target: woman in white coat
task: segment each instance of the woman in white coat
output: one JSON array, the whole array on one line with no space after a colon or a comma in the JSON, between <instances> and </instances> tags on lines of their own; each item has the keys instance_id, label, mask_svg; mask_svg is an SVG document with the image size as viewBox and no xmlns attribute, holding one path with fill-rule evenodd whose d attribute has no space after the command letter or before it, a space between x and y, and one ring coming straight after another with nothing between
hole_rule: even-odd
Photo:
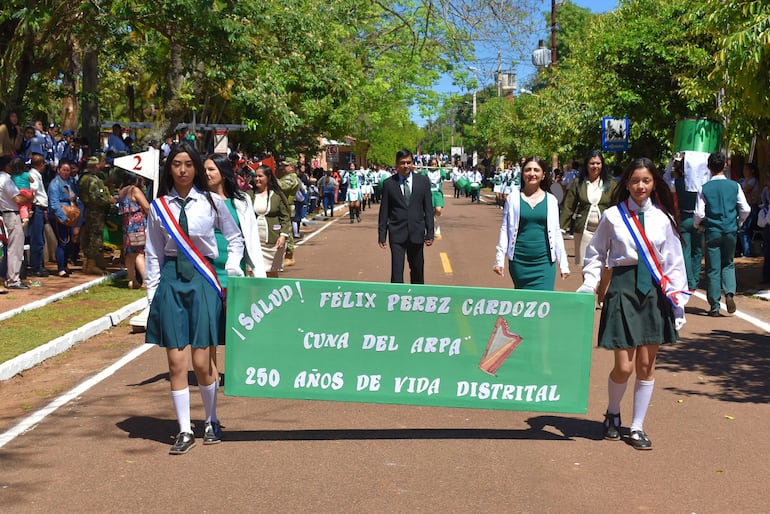
<instances>
[{"instance_id":1,"label":"woman in white coat","mask_svg":"<svg viewBox=\"0 0 770 514\"><path fill-rule=\"evenodd\" d=\"M507 198L505 204L493 271L502 277L507 256L509 271L516 289L553 290L554 286L557 261L562 279L569 277L568 258L559 225L559 215L558 200L549 192L551 181L544 162L540 158L532 157L524 161L521 177L521 189L513 188Z\"/></svg>"},{"instance_id":2,"label":"woman in white coat","mask_svg":"<svg viewBox=\"0 0 770 514\"><path fill-rule=\"evenodd\" d=\"M262 278L266 277L258 232L256 217L250 197L239 188L230 161L223 155L213 154L206 159L204 166L208 180L210 191L223 199L240 230L243 236L245 245L244 257L241 266L247 276ZM223 288L227 287L227 276L224 270L224 260L220 263L219 261L226 257L226 252L223 257L216 259L214 265L219 280ZM226 243L217 231L217 239L218 245ZM221 257L223 252L219 251Z\"/></svg>"}]
</instances>

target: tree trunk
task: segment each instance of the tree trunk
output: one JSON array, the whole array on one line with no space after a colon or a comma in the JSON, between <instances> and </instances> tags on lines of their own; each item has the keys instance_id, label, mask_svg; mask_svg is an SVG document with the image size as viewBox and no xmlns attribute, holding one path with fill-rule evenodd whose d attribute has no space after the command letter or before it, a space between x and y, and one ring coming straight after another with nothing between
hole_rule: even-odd
<instances>
[{"instance_id":1,"label":"tree trunk","mask_svg":"<svg viewBox=\"0 0 770 514\"><path fill-rule=\"evenodd\" d=\"M66 92L62 102L61 127L63 131L70 130L76 133L78 129L79 109L79 105L77 101L78 85L78 80L81 74L81 52L77 39L73 37L69 40L70 52L67 69L62 80L62 89Z\"/></svg>"},{"instance_id":2,"label":"tree trunk","mask_svg":"<svg viewBox=\"0 0 770 514\"><path fill-rule=\"evenodd\" d=\"M180 100L180 96L184 81L182 61L182 45L170 37L170 65L166 75L166 80L167 88L165 97L166 103L164 109L164 115L167 125L163 133L173 133L176 129L177 124L183 122L186 111Z\"/></svg>"},{"instance_id":3,"label":"tree trunk","mask_svg":"<svg viewBox=\"0 0 770 514\"><path fill-rule=\"evenodd\" d=\"M91 152L97 149L101 146L100 138L98 92L98 51L94 48L88 47L83 51L82 66L83 76L82 115L81 120L82 136L86 138Z\"/></svg>"}]
</instances>

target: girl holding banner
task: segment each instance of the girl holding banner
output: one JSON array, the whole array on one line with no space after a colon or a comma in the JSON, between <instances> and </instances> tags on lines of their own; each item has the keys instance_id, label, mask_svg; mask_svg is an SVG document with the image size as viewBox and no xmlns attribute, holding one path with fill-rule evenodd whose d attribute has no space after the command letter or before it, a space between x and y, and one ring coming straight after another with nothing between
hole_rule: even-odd
<instances>
[{"instance_id":1,"label":"girl holding banner","mask_svg":"<svg viewBox=\"0 0 770 514\"><path fill-rule=\"evenodd\" d=\"M190 396L188 384L188 363L191 357L205 410L204 445L221 442L221 426L216 414L217 392L216 370L213 365L212 354L224 336L223 292L212 263L218 256L215 229L219 229L227 241L226 274L232 276L244 276L240 266L243 255L244 242L240 231L221 198L209 193L206 173L200 156L191 143L183 142L171 149L159 179L159 197L152 202L148 220L145 249L147 274L146 286L150 309L147 323L146 342L165 348L168 362L172 398L180 430L169 453L186 454L195 443L190 420Z\"/></svg>"},{"instance_id":2,"label":"girl holding banner","mask_svg":"<svg viewBox=\"0 0 770 514\"><path fill-rule=\"evenodd\" d=\"M685 323L684 306L689 298L684 260L672 194L661 174L648 158L639 158L624 171L614 197L614 205L605 211L587 249L583 271L584 281L578 292L594 293L606 265L612 269L612 276L604 301L598 335L598 346L614 350L614 366L608 378L608 405L604 422L604 439L621 440L620 405L631 374L636 370L633 415L628 442L637 450L651 450L653 445L642 428L653 390L655 361L660 344L674 343L678 337L678 332Z\"/></svg>"}]
</instances>

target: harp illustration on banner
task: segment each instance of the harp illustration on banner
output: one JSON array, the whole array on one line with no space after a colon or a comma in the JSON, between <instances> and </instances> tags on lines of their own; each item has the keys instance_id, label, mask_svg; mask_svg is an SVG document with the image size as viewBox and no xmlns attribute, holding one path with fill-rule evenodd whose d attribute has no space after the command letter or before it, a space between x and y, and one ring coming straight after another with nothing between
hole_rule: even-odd
<instances>
[{"instance_id":1,"label":"harp illustration on banner","mask_svg":"<svg viewBox=\"0 0 770 514\"><path fill-rule=\"evenodd\" d=\"M479 363L479 368L483 371L493 376L496 376L496 372L519 345L522 342L523 338L517 334L509 332L508 324L503 317L498 317L491 334L484 353Z\"/></svg>"}]
</instances>

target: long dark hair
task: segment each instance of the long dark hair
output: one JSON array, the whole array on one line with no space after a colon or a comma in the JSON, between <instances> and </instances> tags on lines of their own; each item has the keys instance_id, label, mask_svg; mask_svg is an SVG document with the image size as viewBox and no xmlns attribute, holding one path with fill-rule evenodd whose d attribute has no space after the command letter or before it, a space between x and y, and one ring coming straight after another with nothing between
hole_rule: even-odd
<instances>
[{"instance_id":1,"label":"long dark hair","mask_svg":"<svg viewBox=\"0 0 770 514\"><path fill-rule=\"evenodd\" d=\"M200 154L198 152L190 142L183 141L173 146L164 164L159 181L158 195L160 196L168 194L174 186L171 170L172 163L177 154L187 153L193 163L195 174L193 181L193 185L198 189L205 194L212 208L216 213L216 208L208 187L208 181Z\"/></svg>"},{"instance_id":2,"label":"long dark hair","mask_svg":"<svg viewBox=\"0 0 770 514\"><path fill-rule=\"evenodd\" d=\"M532 156L533 157L526 158L521 165L521 173L523 174L524 170L526 166L529 162L534 162L540 167L543 172L543 179L540 183L540 188L549 193L552 182L549 170L544 161L540 157ZM523 182L522 185L523 188Z\"/></svg>"},{"instance_id":3,"label":"long dark hair","mask_svg":"<svg viewBox=\"0 0 770 514\"><path fill-rule=\"evenodd\" d=\"M674 232L678 235L679 229L678 212L675 205L673 196L661 173L650 159L643 157L635 160L627 166L622 175L613 196L613 204L617 205L631 197L628 185L631 177L636 169L646 169L652 174L654 181L653 191L650 197L651 201L665 213L669 218L674 228Z\"/></svg>"},{"instance_id":4,"label":"long dark hair","mask_svg":"<svg viewBox=\"0 0 770 514\"><path fill-rule=\"evenodd\" d=\"M259 165L255 171L260 171L266 178L267 191L272 191L279 195L284 205L290 210L288 201L275 175L270 167L265 165Z\"/></svg>"},{"instance_id":5,"label":"long dark hair","mask_svg":"<svg viewBox=\"0 0 770 514\"><path fill-rule=\"evenodd\" d=\"M578 181L581 184L586 181L588 174L588 164L591 159L597 157L601 160L602 168L600 174L600 178L605 185L611 180L609 170L602 153L600 150L592 150L585 156L584 165L579 174Z\"/></svg>"},{"instance_id":6,"label":"long dark hair","mask_svg":"<svg viewBox=\"0 0 770 514\"><path fill-rule=\"evenodd\" d=\"M207 157L207 160L211 160L218 169L223 180L223 187L226 198L233 199L244 200L245 195L238 186L233 169L231 160L220 154L212 154Z\"/></svg>"},{"instance_id":7,"label":"long dark hair","mask_svg":"<svg viewBox=\"0 0 770 514\"><path fill-rule=\"evenodd\" d=\"M18 134L18 113L13 110L9 110L4 119L2 124L6 125L9 137L11 140L15 140ZM10 118L12 114L16 114L17 118L17 124L15 125L12 123Z\"/></svg>"}]
</instances>

